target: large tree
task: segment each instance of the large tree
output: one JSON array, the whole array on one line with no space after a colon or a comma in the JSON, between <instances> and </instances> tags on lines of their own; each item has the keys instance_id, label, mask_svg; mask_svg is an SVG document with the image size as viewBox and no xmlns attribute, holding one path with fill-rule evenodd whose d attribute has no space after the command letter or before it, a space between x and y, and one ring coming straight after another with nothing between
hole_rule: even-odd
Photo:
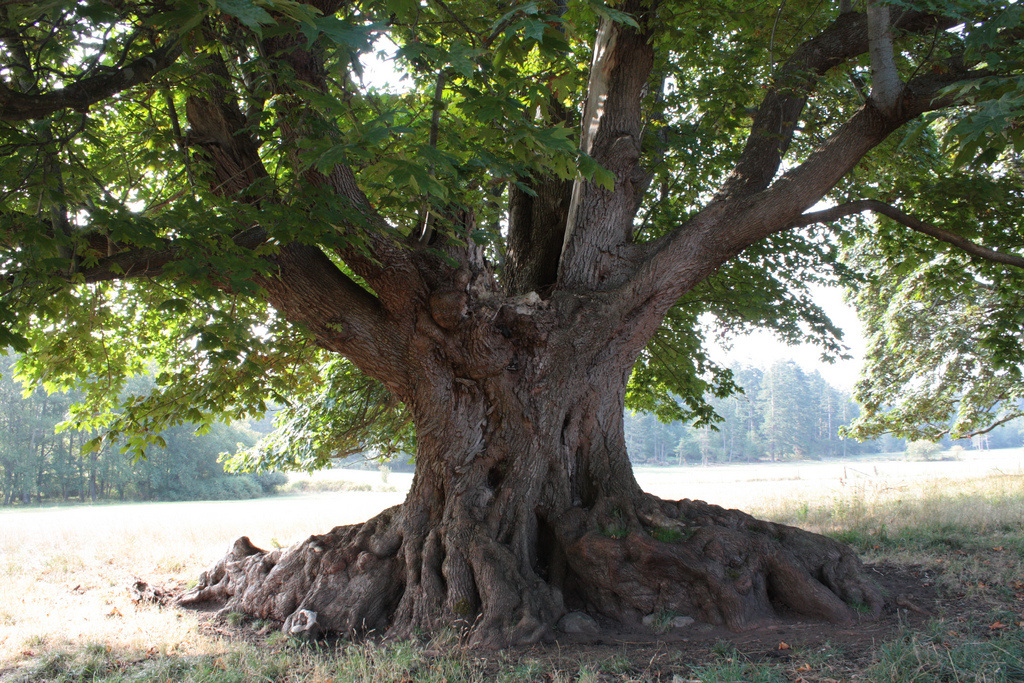
<instances>
[{"instance_id":1,"label":"large tree","mask_svg":"<svg viewBox=\"0 0 1024 683\"><path fill-rule=\"evenodd\" d=\"M839 275L836 240L807 226L876 211L982 258L1020 266L1021 259L993 249L989 232L962 238L897 208L906 198L882 183L887 173L921 165L899 157L944 135L967 150L954 160L937 153L931 166L988 162L991 178L1012 165L1021 61L1018 7L989 2L789 3L582 2L213 0L11 1L0 6L2 158L3 341L25 350L21 371L28 380L84 388L90 398L71 417L141 450L161 425L259 413L270 396L291 405L291 447L267 449L266 462L312 466L331 453L387 440L380 419L392 429L413 425L417 471L406 502L360 525L340 527L288 549L266 552L241 539L185 599L227 601L230 609L285 621L285 627L405 636L463 623L473 644L496 645L544 640L564 612L575 608L629 625L662 610L740 629L770 621L778 608L837 622L880 609L881 598L852 551L828 539L693 500L663 501L642 492L632 475L623 437L624 402L671 416L710 418L703 391L728 392L731 377L708 361L700 342L705 311L731 325L764 324L789 337L809 333L834 352L836 330L809 299L806 284ZM406 79L403 88L379 89L363 81L365 54L388 46ZM111 407L126 375L159 366L158 390ZM1021 232L1004 229L1005 246L1021 246ZM921 122L916 136L894 135L909 122ZM1003 117L982 116L1001 100ZM927 194L926 182L898 187Z\"/></svg>"}]
</instances>

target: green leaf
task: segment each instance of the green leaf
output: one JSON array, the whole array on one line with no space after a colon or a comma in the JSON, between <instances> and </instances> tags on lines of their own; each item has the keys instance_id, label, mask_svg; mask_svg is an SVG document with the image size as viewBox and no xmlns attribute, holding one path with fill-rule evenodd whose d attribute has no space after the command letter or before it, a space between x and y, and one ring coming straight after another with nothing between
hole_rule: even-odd
<instances>
[{"instance_id":1,"label":"green leaf","mask_svg":"<svg viewBox=\"0 0 1024 683\"><path fill-rule=\"evenodd\" d=\"M234 17L258 36L262 36L262 27L276 23L273 17L264 9L251 0L214 0L216 7L224 13Z\"/></svg>"},{"instance_id":2,"label":"green leaf","mask_svg":"<svg viewBox=\"0 0 1024 683\"><path fill-rule=\"evenodd\" d=\"M159 305L156 310L162 312L182 314L186 313L189 311L191 304L188 300L178 298L174 299L168 299Z\"/></svg>"},{"instance_id":3,"label":"green leaf","mask_svg":"<svg viewBox=\"0 0 1024 683\"><path fill-rule=\"evenodd\" d=\"M304 24L303 31L311 43L318 35L322 35L336 45L352 49L358 53L368 51L372 46L374 33L381 27L377 24L366 24L350 22L335 16L317 17L310 23Z\"/></svg>"},{"instance_id":4,"label":"green leaf","mask_svg":"<svg viewBox=\"0 0 1024 683\"><path fill-rule=\"evenodd\" d=\"M616 9L598 0L588 0L589 7L599 16L615 23L626 25L638 30L640 27L635 18L629 14Z\"/></svg>"},{"instance_id":5,"label":"green leaf","mask_svg":"<svg viewBox=\"0 0 1024 683\"><path fill-rule=\"evenodd\" d=\"M591 157L581 153L578 162L578 169L581 176L585 179L599 186L608 191L614 191L615 185L615 178L614 174L604 168Z\"/></svg>"}]
</instances>

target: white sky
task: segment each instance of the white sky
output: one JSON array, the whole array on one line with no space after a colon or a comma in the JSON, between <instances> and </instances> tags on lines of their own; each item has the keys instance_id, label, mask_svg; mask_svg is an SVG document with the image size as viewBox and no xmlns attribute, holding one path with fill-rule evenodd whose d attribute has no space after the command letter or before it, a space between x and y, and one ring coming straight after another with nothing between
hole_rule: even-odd
<instances>
[{"instance_id":1,"label":"white sky","mask_svg":"<svg viewBox=\"0 0 1024 683\"><path fill-rule=\"evenodd\" d=\"M711 354L713 359L719 362L741 362L765 370L778 360L793 360L806 371L816 370L833 386L844 391L851 391L858 378L863 362L865 347L861 324L852 306L844 301L842 289L837 288L813 287L812 292L815 300L843 332L843 339L851 359L847 360L838 360L831 364L821 361L821 350L811 345L788 346L769 333L760 332L735 338L731 349L726 350L712 343Z\"/></svg>"}]
</instances>

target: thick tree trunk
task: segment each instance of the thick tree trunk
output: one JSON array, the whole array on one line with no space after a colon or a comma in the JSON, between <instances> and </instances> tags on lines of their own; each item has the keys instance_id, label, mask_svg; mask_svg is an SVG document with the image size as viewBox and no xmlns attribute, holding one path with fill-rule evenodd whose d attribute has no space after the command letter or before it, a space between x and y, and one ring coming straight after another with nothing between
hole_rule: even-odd
<instances>
[{"instance_id":1,"label":"thick tree trunk","mask_svg":"<svg viewBox=\"0 0 1024 683\"><path fill-rule=\"evenodd\" d=\"M625 388L634 357L606 341L627 333L604 333L596 325L571 327L573 334L548 332L540 343L503 347L504 334L495 341L477 337L474 356L456 362L434 335L423 335L411 372L421 379L409 402L418 432L417 470L407 501L360 525L338 527L286 550L264 551L239 538L229 555L203 574L199 585L180 600L185 604L224 600L226 609L282 621L287 632L330 631L352 636L373 633L405 638L450 626L463 627L471 644L492 647L548 640L565 612L580 609L598 618L638 628L647 614L671 613L740 630L771 622L780 609L831 621L851 620L855 606L878 612L881 600L851 550L826 538L696 501L665 502L642 492L634 478L625 447L622 414ZM494 328L522 341L515 322Z\"/></svg>"}]
</instances>

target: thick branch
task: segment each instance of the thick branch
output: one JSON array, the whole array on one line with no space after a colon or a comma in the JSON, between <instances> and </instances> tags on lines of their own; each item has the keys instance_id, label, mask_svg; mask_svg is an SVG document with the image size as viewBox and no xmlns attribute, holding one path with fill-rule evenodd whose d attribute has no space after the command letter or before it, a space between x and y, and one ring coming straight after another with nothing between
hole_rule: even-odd
<instances>
[{"instance_id":1,"label":"thick branch","mask_svg":"<svg viewBox=\"0 0 1024 683\"><path fill-rule=\"evenodd\" d=\"M253 279L268 292L268 300L286 319L309 327L321 347L345 355L369 375L386 382L395 394L403 394L392 366L400 367L404 342L395 335L395 327L386 324L382 304L407 299L411 276L388 290L386 277L402 280L398 265L409 257L383 233L385 228L359 187L350 168L339 164L326 176L309 167L302 175L313 193L320 190L344 197L357 215L351 227L332 225L332 229L358 231L370 244L370 254L358 246L349 247L342 256L355 272L365 277L380 300L349 279L319 248L296 242L283 245L279 254L267 259L275 271L273 276L256 275ZM227 68L220 59L210 60L215 79L202 94L189 97L186 108L191 130L188 144L201 150L210 163L209 181L213 192L257 205L281 201L266 181L269 177L259 153L259 147L238 107ZM266 54L282 55L300 78L324 86L321 59L303 48L304 40L295 36L280 36L264 45ZM313 114L285 104L281 125L283 136L297 140L303 136L304 117ZM173 255L161 252L145 262L146 269L160 268ZM297 222L309 219L300 208L294 215ZM297 156L292 160L299 172L304 171ZM381 263L394 264L386 276ZM395 292L404 284L403 299ZM387 248L399 254L393 259Z\"/></svg>"},{"instance_id":2,"label":"thick branch","mask_svg":"<svg viewBox=\"0 0 1024 683\"><path fill-rule=\"evenodd\" d=\"M957 234L911 216L893 206L877 200L864 199L823 210L804 214L788 226L792 228L802 227L810 224L830 222L867 211L871 211L885 216L911 229L956 247L967 253L989 261L1024 269L1024 257L999 251L980 245Z\"/></svg>"},{"instance_id":3,"label":"thick branch","mask_svg":"<svg viewBox=\"0 0 1024 683\"><path fill-rule=\"evenodd\" d=\"M375 297L349 278L317 247L294 243L281 248L280 253L268 259L279 271L269 276L256 276L254 280L266 290L268 301L290 321L303 324L313 333L320 347L346 356L365 373L381 381L398 397L406 397L410 383L400 370L406 367L407 341L403 330L392 322Z\"/></svg>"},{"instance_id":4,"label":"thick branch","mask_svg":"<svg viewBox=\"0 0 1024 683\"><path fill-rule=\"evenodd\" d=\"M259 154L259 146L248 128L246 119L238 106L235 94L224 85L230 82L230 73L219 55L209 57L208 71L213 78L201 94L190 95L186 101L186 112L189 128L187 143L192 148L200 150L200 155L209 162L210 171L206 179L213 193L221 196L238 198L251 203L269 199L267 188L254 189L255 183L269 176Z\"/></svg>"},{"instance_id":5,"label":"thick branch","mask_svg":"<svg viewBox=\"0 0 1024 683\"><path fill-rule=\"evenodd\" d=\"M118 93L145 82L175 62L181 51L180 42L176 39L121 68L83 79L60 89L37 95L27 94L12 90L0 80L0 120L12 121L42 118L60 110L69 109L81 111Z\"/></svg>"},{"instance_id":6,"label":"thick branch","mask_svg":"<svg viewBox=\"0 0 1024 683\"><path fill-rule=\"evenodd\" d=\"M877 0L867 0L868 35L872 82L871 96L877 108L891 115L897 106L903 85L899 77L894 55L894 44L889 7Z\"/></svg>"},{"instance_id":7,"label":"thick branch","mask_svg":"<svg viewBox=\"0 0 1024 683\"><path fill-rule=\"evenodd\" d=\"M610 190L581 179L576 180L570 205L559 271L559 286L567 289L586 288L607 288L623 280L633 264L626 261L632 254L626 251L633 228L633 220L649 181L649 176L640 165L644 118L641 104L655 56L650 41L656 8L653 3L627 2L619 7L634 14L642 28L638 30L603 18L598 31L588 87L588 99L582 123L581 149L614 176L614 188Z\"/></svg>"},{"instance_id":8,"label":"thick branch","mask_svg":"<svg viewBox=\"0 0 1024 683\"><path fill-rule=\"evenodd\" d=\"M316 247L294 243L282 247L278 254L266 257L266 273L253 275L253 280L267 292L267 301L292 322L303 324L313 333L319 347L345 355L371 376L391 379L390 389L397 391L395 368L401 367L396 348L403 348L395 328L389 324L376 298L344 274ZM169 239L161 249L146 248L129 250L101 259L97 265L74 274L85 283L165 276L169 265L193 256ZM250 250L265 243L268 236L263 228L255 227L235 236L234 243L240 249ZM213 284L225 290L231 290L229 273Z\"/></svg>"},{"instance_id":9,"label":"thick branch","mask_svg":"<svg viewBox=\"0 0 1024 683\"><path fill-rule=\"evenodd\" d=\"M365 279L377 294L382 304L394 313L415 304L414 292L423 288L408 247L397 242L384 218L376 211L357 182L356 176L348 164L338 161L326 175L310 165L305 165L298 155L304 138L332 136L340 143L342 137L335 124L320 116L313 107L286 105L282 108L281 132L287 146L295 149L290 159L294 168L311 187L331 192L345 199L360 216L348 225L333 226L339 231L353 233L353 246L346 248L335 245L334 250L359 276ZM276 56L303 82L324 93L328 90L322 54L308 48L306 38L299 33L274 36L263 41L263 53ZM277 82L274 87L279 94L296 94L285 82Z\"/></svg>"},{"instance_id":10,"label":"thick branch","mask_svg":"<svg viewBox=\"0 0 1024 683\"><path fill-rule=\"evenodd\" d=\"M965 80L965 73L928 74L910 81L904 89L897 115L887 116L869 103L862 107L802 164L783 175L766 190L748 197L715 200L683 226L647 247L647 261L632 280L625 296L649 302L664 312L684 293L711 274L722 264L753 243L779 231L791 229L804 211L817 202L869 152L905 123L923 113L957 104L956 96L947 92L948 85Z\"/></svg>"},{"instance_id":11,"label":"thick branch","mask_svg":"<svg viewBox=\"0 0 1024 683\"><path fill-rule=\"evenodd\" d=\"M148 248L128 249L100 259L95 266L82 269L74 274L86 284L158 276L162 274L168 265L183 258L182 250L170 240L166 240L161 248ZM245 231L236 236L234 241L237 246L244 249L253 249L266 241L267 235L263 228L254 228ZM91 240L92 235L88 234L82 236L87 242ZM96 235L101 241L106 242L105 236Z\"/></svg>"},{"instance_id":12,"label":"thick branch","mask_svg":"<svg viewBox=\"0 0 1024 683\"><path fill-rule=\"evenodd\" d=\"M843 13L823 32L799 46L782 66L754 116L752 129L738 163L718 194L724 198L753 193L766 189L778 171L783 156L789 147L810 93L817 87L818 79L833 68L869 50L869 22L863 14ZM937 25L945 27L953 22L918 12L906 12L895 26L905 32L933 31Z\"/></svg>"}]
</instances>

